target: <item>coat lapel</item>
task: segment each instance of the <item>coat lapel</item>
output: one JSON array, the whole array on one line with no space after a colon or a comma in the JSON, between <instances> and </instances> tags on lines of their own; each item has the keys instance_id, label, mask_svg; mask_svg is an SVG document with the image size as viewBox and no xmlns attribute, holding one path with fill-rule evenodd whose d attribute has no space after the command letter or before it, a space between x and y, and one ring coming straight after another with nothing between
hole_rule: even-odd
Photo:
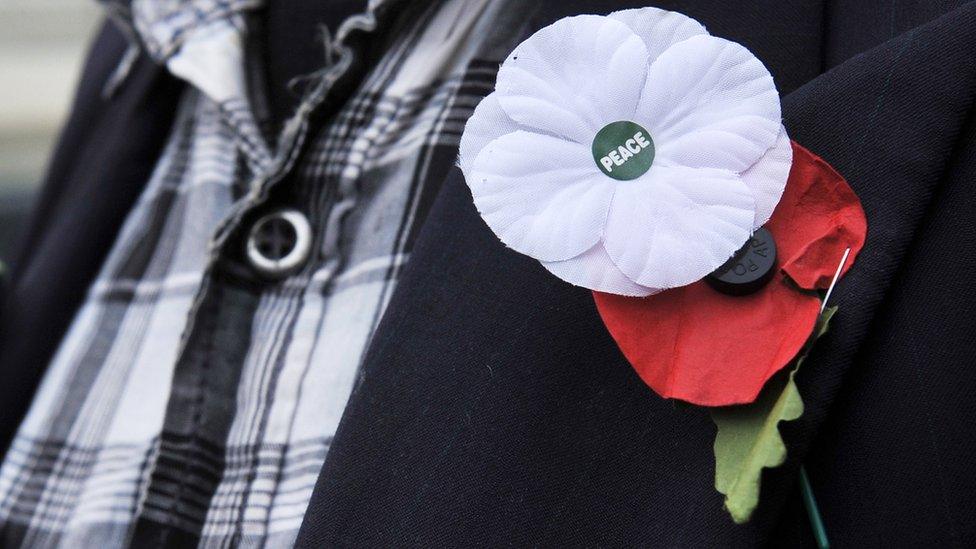
<instances>
[{"instance_id":1,"label":"coat lapel","mask_svg":"<svg viewBox=\"0 0 976 549\"><path fill-rule=\"evenodd\" d=\"M752 544L766 540L795 486L796 470L853 363L939 181L976 89L970 61L976 37L960 47L943 38L963 34L949 27L973 23L945 18L902 36L811 81L784 97L784 116L792 137L833 164L860 195L870 220L868 242L857 264L833 294L841 312L801 373L799 383L808 409L802 419L786 428L791 461L764 476L762 504L751 524L736 527L727 516L712 483L714 427L705 411L662 400L645 387L619 353L600 321L588 292L558 281L533 261L504 248L479 218L460 173L455 170L444 184L371 347L312 498L298 542L304 545L624 545L703 546ZM714 33L744 42L769 64L778 82L797 83L820 70L819 36L803 26L785 45L781 25L819 25L819 6L804 17L792 3L772 3L751 19L715 4L713 15L671 5L700 19ZM551 20L570 13L611 11L564 2L541 12ZM776 48L794 48L810 59L791 59ZM929 97L932 89L940 90L940 100ZM963 14L972 18L976 5Z\"/></svg>"},{"instance_id":2,"label":"coat lapel","mask_svg":"<svg viewBox=\"0 0 976 549\"><path fill-rule=\"evenodd\" d=\"M142 191L165 144L183 86L145 56L137 57L125 82L110 100L103 100L102 93L128 48L126 37L107 21L96 37L81 77L72 113L61 133L27 230L12 281L5 295L1 295L3 314L0 327L0 457L5 452L29 406L44 371L103 262L125 218Z\"/></svg>"},{"instance_id":3,"label":"coat lapel","mask_svg":"<svg viewBox=\"0 0 976 549\"><path fill-rule=\"evenodd\" d=\"M839 282L830 300L840 308L827 335L819 341L797 379L806 410L801 419L783 428L790 451L790 464L767 475L774 487L795 477L800 458L806 455L835 398L843 389L845 374L857 365L860 352L870 338L882 306L897 283L900 268L929 210L933 199L953 167L954 152L963 137L976 93L976 73L970 60L976 51L976 36L970 31L976 19L976 4L972 4L920 26L842 64L787 96L783 103L784 120L792 138L823 157L846 178L860 198L868 217L868 240L853 269ZM771 507L788 493L768 489Z\"/></svg>"}]
</instances>

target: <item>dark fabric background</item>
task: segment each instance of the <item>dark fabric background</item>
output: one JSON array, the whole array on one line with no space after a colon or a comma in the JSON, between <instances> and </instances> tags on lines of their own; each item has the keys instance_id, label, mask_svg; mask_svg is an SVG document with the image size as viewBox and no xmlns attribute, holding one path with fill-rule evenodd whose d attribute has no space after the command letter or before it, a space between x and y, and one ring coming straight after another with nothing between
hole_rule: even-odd
<instances>
[{"instance_id":1,"label":"dark fabric background","mask_svg":"<svg viewBox=\"0 0 976 549\"><path fill-rule=\"evenodd\" d=\"M712 485L714 427L704 411L660 400L639 381L602 327L588 293L558 281L532 261L504 248L481 221L458 173L448 178L376 336L311 502L300 539L302 546L663 546L696 547L813 544L795 480L800 461L806 462L834 546L884 547L967 546L976 535L976 479L971 466L976 443L974 291L970 282L976 265L976 130L972 116L976 84L976 2L821 0L733 2L715 0L657 2L700 19L713 34L742 42L769 66L783 95L784 117L791 136L842 172L864 202L870 226L866 250L832 297L841 310L798 378L807 408L802 419L783 428L791 454L787 464L764 475L762 504L750 525L733 525ZM166 131L180 85L144 61L117 97L105 102L97 94L122 50L121 38L107 29L95 44L76 105L55 158L0 325L0 446L5 446L20 420L44 367L149 171ZM541 4L534 28L575 12L601 13L647 3L613 0L550 0ZM306 63L279 67L279 86ZM283 14L269 28L292 29ZM269 42L271 52L288 42Z\"/></svg>"},{"instance_id":2,"label":"dark fabric background","mask_svg":"<svg viewBox=\"0 0 976 549\"><path fill-rule=\"evenodd\" d=\"M738 3L696 2L666 5L698 17L715 34L742 41L770 66L784 97L785 122L793 138L823 156L847 177L864 202L870 225L865 252L834 294L840 313L799 377L808 413L786 429L791 461L765 476L761 507L750 525L734 526L712 485L714 428L705 412L662 401L646 390L605 334L588 293L555 280L531 260L505 249L480 220L458 172L447 182L372 347L364 371L319 480L300 540L304 546L715 546L808 545L814 543L795 483L799 461L806 460L835 546L966 546L976 533L976 481L969 456L976 447L972 393L976 386L972 316L976 292L968 288L976 241L971 215L975 152L970 118L976 84L976 4L964 6L924 24L948 5L880 6L876 3L769 3L759 8ZM561 2L545 6L539 24L576 12L607 12L621 2Z\"/></svg>"}]
</instances>

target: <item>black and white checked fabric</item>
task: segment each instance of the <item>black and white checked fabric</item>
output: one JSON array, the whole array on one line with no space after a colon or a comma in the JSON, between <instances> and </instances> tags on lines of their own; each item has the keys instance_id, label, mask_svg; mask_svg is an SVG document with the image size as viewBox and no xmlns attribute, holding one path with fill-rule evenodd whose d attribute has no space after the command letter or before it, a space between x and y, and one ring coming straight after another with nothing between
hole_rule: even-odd
<instances>
[{"instance_id":1,"label":"black and white checked fabric","mask_svg":"<svg viewBox=\"0 0 976 549\"><path fill-rule=\"evenodd\" d=\"M240 30L241 9L255 7L256 1L169 1L156 4L158 18L136 19L133 27L150 43L148 36L163 37L155 47L173 71L189 81L170 139L140 200L130 214L102 270L63 340L0 471L0 539L6 547L175 545L287 547L294 542L316 479L357 376L359 362L387 303L438 185L454 162L462 127L481 97L491 91L498 63L515 44L528 8L518 0L452 0L403 4L383 15L389 2L371 1L365 13L349 18L336 34L337 57L271 147L258 129L261 125L239 88L218 89L206 77L227 60L190 57L209 36L227 37L227 28ZM299 208L308 216L314 231L313 258L299 271L279 282L260 281L239 258L241 238L254 216L277 204ZM369 65L355 91L325 122L311 123L310 114L330 101L330 86L357 63ZM376 58L358 54L344 42L358 32L386 45ZM124 9L137 17L139 0ZM179 43L186 31L198 37Z\"/></svg>"}]
</instances>

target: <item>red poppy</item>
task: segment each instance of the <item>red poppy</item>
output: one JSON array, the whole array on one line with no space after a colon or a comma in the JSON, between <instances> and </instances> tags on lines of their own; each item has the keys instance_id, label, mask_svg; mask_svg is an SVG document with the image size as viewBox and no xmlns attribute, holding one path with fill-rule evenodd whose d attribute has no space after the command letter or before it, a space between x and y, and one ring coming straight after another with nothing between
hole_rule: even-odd
<instances>
[{"instance_id":1,"label":"red poppy","mask_svg":"<svg viewBox=\"0 0 976 549\"><path fill-rule=\"evenodd\" d=\"M719 293L703 281L643 298L630 297L594 292L595 303L610 333L642 379L661 396L705 406L721 406L753 402L768 379L794 359L812 332L822 303L818 290L827 289L846 248L852 248L844 271L850 267L864 243L867 229L866 219L859 200L845 180L822 159L794 142L792 166L784 194L766 227L776 240L779 271L767 285L752 295L736 297Z\"/></svg>"}]
</instances>

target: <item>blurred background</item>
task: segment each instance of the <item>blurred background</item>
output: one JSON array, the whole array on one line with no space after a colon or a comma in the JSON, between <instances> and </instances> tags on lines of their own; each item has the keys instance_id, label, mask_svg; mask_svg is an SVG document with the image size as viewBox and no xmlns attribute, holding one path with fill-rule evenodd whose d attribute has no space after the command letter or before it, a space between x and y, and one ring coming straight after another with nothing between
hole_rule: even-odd
<instances>
[{"instance_id":1,"label":"blurred background","mask_svg":"<svg viewBox=\"0 0 976 549\"><path fill-rule=\"evenodd\" d=\"M94 0L0 0L0 261L9 264L18 234L22 229L44 172L48 157L61 124L68 111L87 44L100 18L100 9Z\"/></svg>"}]
</instances>

